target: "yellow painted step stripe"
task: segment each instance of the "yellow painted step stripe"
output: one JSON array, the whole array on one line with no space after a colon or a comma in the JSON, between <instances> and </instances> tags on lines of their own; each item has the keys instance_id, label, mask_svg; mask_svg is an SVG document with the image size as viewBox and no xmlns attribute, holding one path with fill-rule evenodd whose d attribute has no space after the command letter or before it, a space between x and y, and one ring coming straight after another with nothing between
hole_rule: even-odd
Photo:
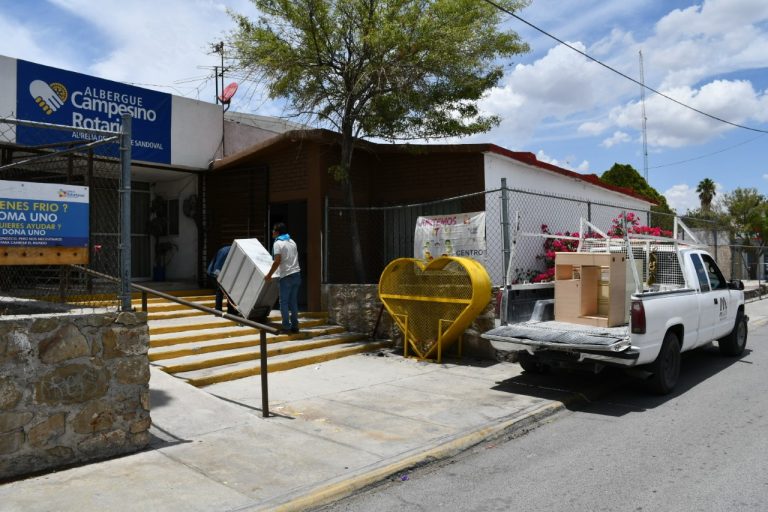
<instances>
[{"instance_id":1,"label":"yellow painted step stripe","mask_svg":"<svg viewBox=\"0 0 768 512\"><path fill-rule=\"evenodd\" d=\"M392 341L382 341L354 346L341 350L306 358L289 361L268 364L268 372L284 371L304 366L315 364L340 358L355 354L371 351L386 347L391 346ZM198 378L187 379L188 383L200 387L217 383L234 380L251 376L260 375L260 367L255 367Z\"/></svg>"},{"instance_id":2,"label":"yellow painted step stripe","mask_svg":"<svg viewBox=\"0 0 768 512\"><path fill-rule=\"evenodd\" d=\"M170 319L193 317L201 316L209 314L202 311L191 309L180 311L163 312L153 313L148 313L148 321Z\"/></svg>"},{"instance_id":3,"label":"yellow painted step stripe","mask_svg":"<svg viewBox=\"0 0 768 512\"><path fill-rule=\"evenodd\" d=\"M212 345L204 345L197 347L181 348L159 352L153 352L150 348L149 355L149 361L157 361L226 350L237 348L245 348L259 345L260 341L256 336L246 340L233 340L230 342ZM287 335L279 335L268 337L267 343L276 343L298 339L303 339L302 334L308 339L313 337L344 333L344 328L339 326L335 326L327 329L313 331L310 333L303 333Z\"/></svg>"},{"instance_id":4,"label":"yellow painted step stripe","mask_svg":"<svg viewBox=\"0 0 768 512\"><path fill-rule=\"evenodd\" d=\"M196 331L182 331L187 334L160 340L156 338L154 340L150 335L150 348L165 347L180 344L214 340L232 337L237 337L258 334L261 330L245 326L247 327L230 327L225 331L210 333L201 332L196 334L191 334ZM325 323L320 320L311 320L300 325L301 328L309 328L319 326Z\"/></svg>"},{"instance_id":5,"label":"yellow painted step stripe","mask_svg":"<svg viewBox=\"0 0 768 512\"><path fill-rule=\"evenodd\" d=\"M217 317L216 321L212 320L208 322L196 322L188 324L179 325L157 326L150 325L149 328L150 335L165 334L203 329L220 328L240 325L236 322ZM327 321L327 314L299 313L299 319L305 319L309 318ZM267 320L273 322L280 322L280 315L270 315ZM318 323L312 323L311 325L322 325L325 321ZM307 322L303 322L300 326L309 325L311 324Z\"/></svg>"},{"instance_id":6,"label":"yellow painted step stripe","mask_svg":"<svg viewBox=\"0 0 768 512\"><path fill-rule=\"evenodd\" d=\"M173 364L168 365L163 368L166 372L171 374L210 368L241 362L258 360L260 356L260 350L235 355L214 357L194 362L173 365ZM270 357L316 349L351 342L360 341L366 338L365 334L357 336L337 337L312 340L301 345L287 346L279 345L272 347L268 346L267 356Z\"/></svg>"}]
</instances>

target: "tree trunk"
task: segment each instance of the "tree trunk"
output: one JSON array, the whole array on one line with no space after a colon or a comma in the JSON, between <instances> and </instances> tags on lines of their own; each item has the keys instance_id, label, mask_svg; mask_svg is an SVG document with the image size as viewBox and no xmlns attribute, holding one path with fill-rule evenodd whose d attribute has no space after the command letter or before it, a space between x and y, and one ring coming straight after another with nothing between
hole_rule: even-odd
<instances>
[{"instance_id":1,"label":"tree trunk","mask_svg":"<svg viewBox=\"0 0 768 512\"><path fill-rule=\"evenodd\" d=\"M342 173L345 179L344 184L346 206L350 207L350 224L353 261L357 283L363 285L366 281L366 275L364 262L362 254L360 235L357 219L357 213L355 209L354 192L352 182L351 167L353 152L353 139L351 125L348 130L345 126L342 131L341 160Z\"/></svg>"}]
</instances>

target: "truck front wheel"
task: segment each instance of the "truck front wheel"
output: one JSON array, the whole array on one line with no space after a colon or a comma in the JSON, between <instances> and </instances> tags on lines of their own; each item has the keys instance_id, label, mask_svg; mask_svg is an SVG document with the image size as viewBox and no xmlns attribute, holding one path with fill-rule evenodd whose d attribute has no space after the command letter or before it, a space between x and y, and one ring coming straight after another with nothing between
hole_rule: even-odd
<instances>
[{"instance_id":1,"label":"truck front wheel","mask_svg":"<svg viewBox=\"0 0 768 512\"><path fill-rule=\"evenodd\" d=\"M681 356L680 351L680 345L677 334L669 330L665 335L660 352L655 361L648 366L652 374L646 382L648 389L654 393L662 395L670 393L674 388L677 382L679 376Z\"/></svg>"},{"instance_id":2,"label":"truck front wheel","mask_svg":"<svg viewBox=\"0 0 768 512\"><path fill-rule=\"evenodd\" d=\"M735 325L731 333L718 341L719 350L723 355L730 356L740 356L743 352L746 346L748 330L746 318L744 317L743 310L739 310L737 314Z\"/></svg>"}]
</instances>

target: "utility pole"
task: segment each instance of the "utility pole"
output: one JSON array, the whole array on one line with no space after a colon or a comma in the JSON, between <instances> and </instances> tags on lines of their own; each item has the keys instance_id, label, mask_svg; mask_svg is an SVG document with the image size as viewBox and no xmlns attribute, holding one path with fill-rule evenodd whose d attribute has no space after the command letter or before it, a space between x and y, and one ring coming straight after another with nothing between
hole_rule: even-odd
<instances>
[{"instance_id":1,"label":"utility pole","mask_svg":"<svg viewBox=\"0 0 768 512\"><path fill-rule=\"evenodd\" d=\"M649 179L648 172L648 161L647 138L647 122L645 102L645 93L644 72L643 57L641 49L639 52L640 77L641 89L642 125L643 153L644 163L643 167L644 171L644 176L647 184Z\"/></svg>"}]
</instances>

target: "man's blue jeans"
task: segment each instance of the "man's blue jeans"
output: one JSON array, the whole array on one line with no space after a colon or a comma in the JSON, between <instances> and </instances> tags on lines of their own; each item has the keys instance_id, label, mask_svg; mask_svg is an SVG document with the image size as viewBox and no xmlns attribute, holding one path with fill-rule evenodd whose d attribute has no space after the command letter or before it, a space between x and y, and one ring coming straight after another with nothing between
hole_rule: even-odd
<instances>
[{"instance_id":1,"label":"man's blue jeans","mask_svg":"<svg viewBox=\"0 0 768 512\"><path fill-rule=\"evenodd\" d=\"M224 293L221 287L217 286L215 297L215 310L222 311L223 305ZM238 314L237 310L234 307L233 308L228 298L227 301L227 314Z\"/></svg>"},{"instance_id":2,"label":"man's blue jeans","mask_svg":"<svg viewBox=\"0 0 768 512\"><path fill-rule=\"evenodd\" d=\"M298 312L298 293L301 282L301 272L297 272L284 277L279 278L280 305L280 309L282 317L282 329L291 330L297 331L299 329Z\"/></svg>"}]
</instances>

